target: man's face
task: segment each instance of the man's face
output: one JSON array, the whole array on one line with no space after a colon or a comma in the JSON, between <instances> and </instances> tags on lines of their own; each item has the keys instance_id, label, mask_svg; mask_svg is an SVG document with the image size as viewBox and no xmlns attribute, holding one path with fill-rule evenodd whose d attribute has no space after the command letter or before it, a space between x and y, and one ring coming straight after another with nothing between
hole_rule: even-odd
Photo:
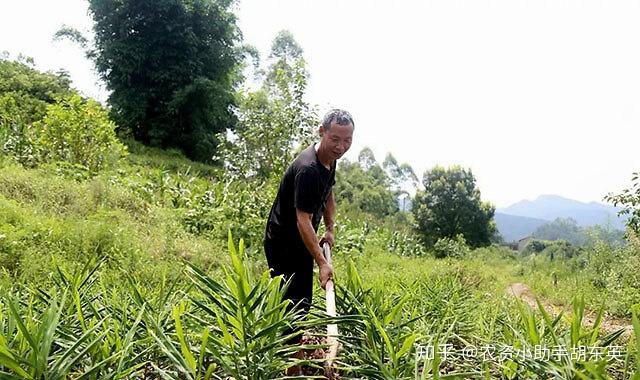
<instances>
[{"instance_id":1,"label":"man's face","mask_svg":"<svg viewBox=\"0 0 640 380\"><path fill-rule=\"evenodd\" d=\"M342 157L349 149L351 145L354 128L352 124L342 125L333 122L327 132L324 128L320 127L321 145L322 147L326 148L326 152L331 156L332 160L336 160Z\"/></svg>"}]
</instances>

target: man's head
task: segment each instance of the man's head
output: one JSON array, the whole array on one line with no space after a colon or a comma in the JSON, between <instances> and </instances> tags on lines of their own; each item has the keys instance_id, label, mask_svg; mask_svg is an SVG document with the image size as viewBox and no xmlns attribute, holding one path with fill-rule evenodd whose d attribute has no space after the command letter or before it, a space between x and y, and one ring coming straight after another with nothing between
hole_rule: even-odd
<instances>
[{"instance_id":1,"label":"man's head","mask_svg":"<svg viewBox=\"0 0 640 380\"><path fill-rule=\"evenodd\" d=\"M319 129L319 133L321 137L321 148L331 160L336 160L340 158L347 152L351 145L354 128L353 118L347 111L339 109L331 109L324 117L321 125Z\"/></svg>"}]
</instances>

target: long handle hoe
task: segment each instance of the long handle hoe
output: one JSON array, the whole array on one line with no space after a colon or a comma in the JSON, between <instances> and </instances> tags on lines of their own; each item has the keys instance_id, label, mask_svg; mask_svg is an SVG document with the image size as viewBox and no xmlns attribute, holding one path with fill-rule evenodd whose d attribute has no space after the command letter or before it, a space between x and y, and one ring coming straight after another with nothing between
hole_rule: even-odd
<instances>
[{"instance_id":1,"label":"long handle hoe","mask_svg":"<svg viewBox=\"0 0 640 380\"><path fill-rule=\"evenodd\" d=\"M339 345L338 336L338 328L336 323L327 324L327 342L329 346L329 351L325 359L325 376L329 379L336 379L336 372L334 366L334 362L336 358ZM326 284L325 288L326 294L326 312L329 317L336 317L335 293L333 280L330 279ZM330 246L326 241L323 245L323 249L325 257L329 264L332 265Z\"/></svg>"}]
</instances>

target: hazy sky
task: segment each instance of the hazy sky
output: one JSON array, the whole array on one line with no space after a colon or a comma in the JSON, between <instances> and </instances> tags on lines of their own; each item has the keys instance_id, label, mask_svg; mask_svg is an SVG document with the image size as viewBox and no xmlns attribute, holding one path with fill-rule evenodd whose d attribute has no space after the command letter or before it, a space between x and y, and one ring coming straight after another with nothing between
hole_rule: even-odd
<instances>
[{"instance_id":1,"label":"hazy sky","mask_svg":"<svg viewBox=\"0 0 640 380\"><path fill-rule=\"evenodd\" d=\"M484 199L502 207L522 199L532 199L541 194L556 194L583 201L601 201L604 194L630 186L631 172L640 170L640 24L640 1L484 1L480 0L406 1L292 1L244 0L237 7L245 42L258 47L265 57L277 31L288 28L304 49L311 76L308 99L323 111L332 106L349 109L356 121L354 144L348 156L354 158L364 145L372 148L380 162L389 151L401 162L409 162L419 175L431 166L460 164L473 170ZM84 1L5 1L0 2L0 51L7 50L14 56L18 51L35 58L38 68L70 70L75 85L88 95L104 99L105 92L96 86L96 77L78 49L66 43L52 43L51 36L62 23L89 30L91 24Z\"/></svg>"}]
</instances>

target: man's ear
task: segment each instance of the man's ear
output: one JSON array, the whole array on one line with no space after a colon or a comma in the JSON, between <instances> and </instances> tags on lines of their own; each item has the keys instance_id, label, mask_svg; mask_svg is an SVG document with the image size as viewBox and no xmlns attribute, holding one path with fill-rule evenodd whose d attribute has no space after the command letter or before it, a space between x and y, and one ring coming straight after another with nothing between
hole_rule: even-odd
<instances>
[{"instance_id":1,"label":"man's ear","mask_svg":"<svg viewBox=\"0 0 640 380\"><path fill-rule=\"evenodd\" d=\"M325 131L324 130L323 126L321 125L320 125L318 130L319 136L321 136L322 137Z\"/></svg>"}]
</instances>

